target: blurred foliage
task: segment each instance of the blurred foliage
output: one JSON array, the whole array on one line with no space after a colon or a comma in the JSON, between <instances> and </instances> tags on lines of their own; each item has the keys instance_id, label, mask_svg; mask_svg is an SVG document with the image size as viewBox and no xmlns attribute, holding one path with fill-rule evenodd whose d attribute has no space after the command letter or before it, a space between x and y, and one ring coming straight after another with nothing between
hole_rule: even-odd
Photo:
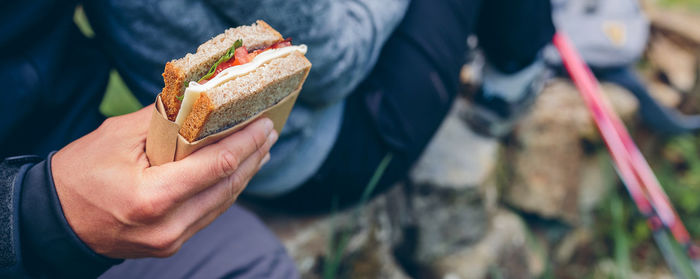
<instances>
[{"instance_id":1,"label":"blurred foliage","mask_svg":"<svg viewBox=\"0 0 700 279\"><path fill-rule=\"evenodd\" d=\"M78 5L76 8L73 19L75 23L83 34L87 37L89 38L93 38L94 36L94 32L89 23L86 15L84 11L82 6Z\"/></svg>"},{"instance_id":2,"label":"blurred foliage","mask_svg":"<svg viewBox=\"0 0 700 279\"><path fill-rule=\"evenodd\" d=\"M652 233L643 217L639 212L618 178L610 177L611 183L617 184L608 196L607 199L595 213L595 240L593 247L597 258L602 259L614 257L618 278L625 278L629 271L652 267L665 268L665 263L654 241ZM697 241L700 233L700 137L689 135L685 135L666 140L660 144L657 157L649 156L650 162L662 186L668 195L690 233Z\"/></svg>"},{"instance_id":3,"label":"blurred foliage","mask_svg":"<svg viewBox=\"0 0 700 279\"><path fill-rule=\"evenodd\" d=\"M625 188L615 173L609 173L605 178L612 186L608 195L594 213L594 240L590 248L593 254L600 261L612 259L616 268L614 274L607 274L612 278L628 278L632 270L639 270L644 267L657 266L664 266L663 259L656 248L651 232L644 219L638 211ZM600 150L600 159L608 162L600 164L611 164L611 159L605 150ZM595 277L601 275L597 273Z\"/></svg>"},{"instance_id":4,"label":"blurred foliage","mask_svg":"<svg viewBox=\"0 0 700 279\"><path fill-rule=\"evenodd\" d=\"M700 159L698 151L700 150L700 138L688 135L674 138L667 142L663 148L663 158L656 169L657 176L668 194L686 225L691 235L696 236L700 236Z\"/></svg>"},{"instance_id":5,"label":"blurred foliage","mask_svg":"<svg viewBox=\"0 0 700 279\"><path fill-rule=\"evenodd\" d=\"M110 78L102 101L99 108L101 113L106 116L116 116L129 113L136 111L142 107L141 103L133 95L121 78L116 70L112 70L110 74Z\"/></svg>"},{"instance_id":6,"label":"blurred foliage","mask_svg":"<svg viewBox=\"0 0 700 279\"><path fill-rule=\"evenodd\" d=\"M691 10L695 12L700 12L700 0L656 0L655 2L659 4L660 6L665 7L670 7L675 8L686 9Z\"/></svg>"},{"instance_id":7,"label":"blurred foliage","mask_svg":"<svg viewBox=\"0 0 700 279\"><path fill-rule=\"evenodd\" d=\"M624 213L623 200L618 196L616 191L614 191L610 196L609 202L610 210L610 214L612 221L612 235L614 243L613 250L618 273L617 274L617 278L629 278L630 270L630 253L629 238L625 229L627 219L624 218Z\"/></svg>"}]
</instances>

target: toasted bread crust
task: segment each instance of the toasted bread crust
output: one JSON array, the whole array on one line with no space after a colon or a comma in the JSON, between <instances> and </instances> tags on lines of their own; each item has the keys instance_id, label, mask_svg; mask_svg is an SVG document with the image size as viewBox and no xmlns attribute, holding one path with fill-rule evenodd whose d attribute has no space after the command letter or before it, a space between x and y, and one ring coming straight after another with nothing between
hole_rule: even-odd
<instances>
[{"instance_id":1,"label":"toasted bread crust","mask_svg":"<svg viewBox=\"0 0 700 279\"><path fill-rule=\"evenodd\" d=\"M161 98L169 120L174 121L178 113L182 101L176 97L181 94L179 93L184 91L184 85L185 77L184 70L175 66L173 63L169 62L165 64L165 69L162 75L165 82L165 86L161 93Z\"/></svg>"},{"instance_id":2,"label":"toasted bread crust","mask_svg":"<svg viewBox=\"0 0 700 279\"><path fill-rule=\"evenodd\" d=\"M201 94L199 98L196 100L190 113L186 118L179 132L184 138L190 142L192 142L199 138L202 131L201 127L208 121L211 114L214 109L214 106L210 98L205 94Z\"/></svg>"},{"instance_id":3,"label":"toasted bread crust","mask_svg":"<svg viewBox=\"0 0 700 279\"><path fill-rule=\"evenodd\" d=\"M165 87L162 89L161 95L168 119L174 121L180 108L181 102L178 97L184 93L185 87L185 81L196 80L205 74L211 67L231 46L237 39L243 39L243 46L249 49L259 48L269 46L284 39L282 35L262 20L258 20L255 24L248 26L242 26L228 29L199 46L195 54L188 54L181 58L166 63L165 69L163 75Z\"/></svg>"}]
</instances>

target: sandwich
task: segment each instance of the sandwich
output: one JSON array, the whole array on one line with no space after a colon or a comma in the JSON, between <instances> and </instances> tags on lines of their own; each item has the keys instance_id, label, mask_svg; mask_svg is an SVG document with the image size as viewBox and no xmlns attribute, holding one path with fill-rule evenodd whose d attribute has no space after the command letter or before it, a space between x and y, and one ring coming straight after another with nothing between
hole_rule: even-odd
<instances>
[{"instance_id":1,"label":"sandwich","mask_svg":"<svg viewBox=\"0 0 700 279\"><path fill-rule=\"evenodd\" d=\"M262 20L251 25L231 28L200 45L194 54L189 53L182 58L167 62L163 74L165 86L160 94L166 118L178 125L180 135L189 142L194 142L234 126L254 116L279 102L291 93L300 90L312 65L305 56L307 49L306 45L292 45L291 39L286 39L278 32Z\"/></svg>"}]
</instances>

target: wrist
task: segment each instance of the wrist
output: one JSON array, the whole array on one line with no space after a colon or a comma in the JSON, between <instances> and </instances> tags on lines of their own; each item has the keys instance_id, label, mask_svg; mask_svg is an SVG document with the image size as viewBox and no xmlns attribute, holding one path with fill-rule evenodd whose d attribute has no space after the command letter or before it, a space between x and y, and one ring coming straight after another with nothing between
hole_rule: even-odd
<instances>
[{"instance_id":1,"label":"wrist","mask_svg":"<svg viewBox=\"0 0 700 279\"><path fill-rule=\"evenodd\" d=\"M51 160L54 153L51 153L46 160L34 166L27 172L22 187L20 206L20 222L21 232L23 236L22 243L23 250L28 252L24 256L28 270L35 270L43 274L57 274L61 277L96 277L113 265L122 262L119 260L111 259L97 254L81 241L71 228L66 219L55 189L51 166Z\"/></svg>"}]
</instances>

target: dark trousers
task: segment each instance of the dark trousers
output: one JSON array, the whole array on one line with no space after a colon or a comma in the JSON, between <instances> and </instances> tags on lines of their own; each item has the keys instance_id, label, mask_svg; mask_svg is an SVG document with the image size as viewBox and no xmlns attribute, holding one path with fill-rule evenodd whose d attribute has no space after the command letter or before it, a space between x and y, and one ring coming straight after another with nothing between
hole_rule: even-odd
<instances>
[{"instance_id":1,"label":"dark trousers","mask_svg":"<svg viewBox=\"0 0 700 279\"><path fill-rule=\"evenodd\" d=\"M549 0L490 0L486 1L428 0L413 0L403 21L385 45L374 69L347 100L339 137L326 160L318 172L300 187L282 197L267 202L272 205L305 211L329 210L334 199L342 206L352 204L358 200L380 162L388 153L393 155L391 162L380 180L375 194L383 191L404 177L419 157L445 117L458 91L460 69L464 62L467 49L466 38L475 32L487 56L494 66L505 72L514 72L530 64L535 58L539 50L550 41L554 33Z\"/></svg>"}]
</instances>

